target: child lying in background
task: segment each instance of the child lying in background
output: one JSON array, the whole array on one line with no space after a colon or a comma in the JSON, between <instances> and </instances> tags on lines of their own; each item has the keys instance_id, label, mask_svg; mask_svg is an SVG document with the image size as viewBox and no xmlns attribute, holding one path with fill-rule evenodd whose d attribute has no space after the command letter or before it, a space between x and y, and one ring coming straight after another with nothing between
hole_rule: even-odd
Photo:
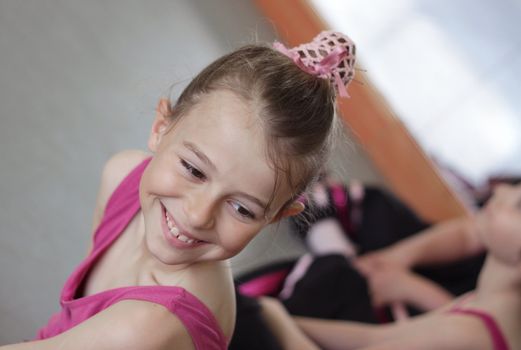
<instances>
[{"instance_id":1,"label":"child lying in background","mask_svg":"<svg viewBox=\"0 0 521 350\"><path fill-rule=\"evenodd\" d=\"M319 220L307 233L306 240L316 242L309 248L316 254L327 252L329 255L316 256L306 275L296 284L297 290L290 299L260 298L261 317L256 318L255 308L250 305L235 335L230 348L241 349L316 349L316 344L307 336L311 337L322 347L328 349L350 349L377 344L377 349L500 349L517 348L519 341L515 332L520 323L519 296L518 283L520 279L521 235L515 235L521 227L521 187L499 187L495 195L485 208L471 219L463 219L431 227L417 237L413 236L405 240L404 247L429 248L424 243L435 241L438 252L431 256L442 257L444 237L450 260L487 249L491 252L481 273L477 290L474 296L466 296L450 306L400 324L377 326L370 325L365 322L375 322L363 279L352 269L346 256L348 248L337 242L333 246L323 233L329 234L334 227ZM420 296L427 300L434 295L428 291L438 288L431 282L400 267L400 272L396 272L391 265L392 272L387 275L388 285L392 290L385 291L388 295L393 294L407 302L407 295ZM255 335L264 332L268 342L252 344L244 341L248 328L255 329ZM294 317L308 336L295 326ZM452 297L447 295L445 300L437 300L441 305ZM241 320L241 307L238 307L238 320ZM369 278L371 288L378 286ZM346 322L341 320L356 320L361 322ZM307 316L312 318L297 317L293 315ZM317 241L326 243L316 246ZM330 322L324 319L337 319ZM442 334L448 329L450 333Z\"/></svg>"},{"instance_id":2,"label":"child lying in background","mask_svg":"<svg viewBox=\"0 0 521 350\"><path fill-rule=\"evenodd\" d=\"M376 350L411 349L489 349L500 350L521 348L521 266L521 185L513 186L503 185L498 187L484 209L477 214L475 218L480 240L489 253L480 275L476 290L437 310L402 322L380 326L349 322L298 317L294 318L301 329L323 349L357 349L361 348Z\"/></svg>"},{"instance_id":3,"label":"child lying in background","mask_svg":"<svg viewBox=\"0 0 521 350\"><path fill-rule=\"evenodd\" d=\"M306 200L308 206L299 219L292 220L294 230L306 243L309 251L298 260L273 262L238 277L237 323L230 349L250 349L277 350L282 348L264 320L267 309L271 307L276 314L281 314L279 307L273 307L274 301L261 306L255 297L268 296L278 297L287 313L296 316L374 323L389 321L392 317L385 306L396 303L407 304L413 313L436 308L452 300L454 295L459 295L474 289L484 258L483 253L469 259L465 257L484 251L481 242L478 249L468 250L466 240L478 241L477 234L469 229L470 218L464 218L431 226L422 220L411 210L390 193L378 187L360 185L354 182L347 186L328 178L316 183ZM387 251L392 259L395 252L401 254L402 246L407 254L409 265L395 263L389 264L378 264L387 258ZM363 276L355 268L353 262L362 260L369 256L370 275ZM440 266L429 266L413 272L412 267L430 255L430 261L445 263ZM453 247L449 257L444 256L447 250L440 241ZM447 264L451 260L464 260ZM286 337L290 334L284 327ZM356 260L356 254L363 255Z\"/></svg>"}]
</instances>

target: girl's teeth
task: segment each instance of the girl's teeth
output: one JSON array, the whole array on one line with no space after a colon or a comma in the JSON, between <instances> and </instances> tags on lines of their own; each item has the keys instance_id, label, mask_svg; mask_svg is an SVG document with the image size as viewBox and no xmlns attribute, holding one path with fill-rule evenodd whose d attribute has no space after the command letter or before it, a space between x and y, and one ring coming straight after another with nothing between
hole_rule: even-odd
<instances>
[{"instance_id":1,"label":"girl's teeth","mask_svg":"<svg viewBox=\"0 0 521 350\"><path fill-rule=\"evenodd\" d=\"M170 231L174 236L178 237L179 235L179 231L177 227L169 227Z\"/></svg>"},{"instance_id":2,"label":"girl's teeth","mask_svg":"<svg viewBox=\"0 0 521 350\"><path fill-rule=\"evenodd\" d=\"M167 225L170 231L173 235L178 236L179 232L178 228L174 226L168 217L166 217Z\"/></svg>"},{"instance_id":3,"label":"girl's teeth","mask_svg":"<svg viewBox=\"0 0 521 350\"><path fill-rule=\"evenodd\" d=\"M181 241L190 244L191 244L197 241L179 233L179 229L175 226L173 224L168 216L166 216L167 225L169 229L171 234Z\"/></svg>"}]
</instances>

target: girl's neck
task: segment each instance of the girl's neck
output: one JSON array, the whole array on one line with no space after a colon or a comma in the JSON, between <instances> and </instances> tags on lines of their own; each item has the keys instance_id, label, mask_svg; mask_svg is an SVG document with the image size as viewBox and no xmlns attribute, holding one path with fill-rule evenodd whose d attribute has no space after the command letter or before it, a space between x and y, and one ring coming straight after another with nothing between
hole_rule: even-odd
<instances>
[{"instance_id":1,"label":"girl's neck","mask_svg":"<svg viewBox=\"0 0 521 350\"><path fill-rule=\"evenodd\" d=\"M490 252L487 257L478 281L476 292L479 296L486 296L499 293L509 293L513 292L517 293L521 292L521 266L514 266L508 265L496 259Z\"/></svg>"}]
</instances>

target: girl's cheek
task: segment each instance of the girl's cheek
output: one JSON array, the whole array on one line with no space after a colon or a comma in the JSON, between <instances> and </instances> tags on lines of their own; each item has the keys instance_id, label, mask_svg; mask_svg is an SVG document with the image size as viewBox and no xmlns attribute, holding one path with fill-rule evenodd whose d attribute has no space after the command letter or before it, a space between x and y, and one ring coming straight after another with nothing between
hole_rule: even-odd
<instances>
[{"instance_id":1,"label":"girl's cheek","mask_svg":"<svg viewBox=\"0 0 521 350\"><path fill-rule=\"evenodd\" d=\"M223 245L227 246L227 250L233 252L237 254L245 248L251 240L253 240L260 230L255 229L245 230L237 230L237 225L235 230L231 229L225 230L220 232L226 232L230 233L226 237L222 237L223 241L222 242Z\"/></svg>"},{"instance_id":2,"label":"girl's cheek","mask_svg":"<svg viewBox=\"0 0 521 350\"><path fill-rule=\"evenodd\" d=\"M157 167L152 170L151 175L148 179L148 185L152 192L160 193L165 195L174 194L181 190L184 185L184 179L179 173L177 169L167 169L167 167Z\"/></svg>"}]
</instances>

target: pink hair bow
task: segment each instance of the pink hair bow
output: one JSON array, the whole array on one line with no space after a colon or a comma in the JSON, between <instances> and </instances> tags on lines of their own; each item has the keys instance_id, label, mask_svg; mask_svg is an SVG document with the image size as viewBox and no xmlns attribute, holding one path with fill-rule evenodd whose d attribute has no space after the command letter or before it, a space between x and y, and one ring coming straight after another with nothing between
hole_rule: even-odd
<instances>
[{"instance_id":1,"label":"pink hair bow","mask_svg":"<svg viewBox=\"0 0 521 350\"><path fill-rule=\"evenodd\" d=\"M331 31L326 31L321 33L310 42L301 45L294 48L289 49L279 42L273 44L274 49L282 53L291 59L299 68L308 73L323 78L329 79L336 87L340 96L344 97L348 97L346 87L354 76L355 50L355 45L348 37L340 33Z\"/></svg>"}]
</instances>

